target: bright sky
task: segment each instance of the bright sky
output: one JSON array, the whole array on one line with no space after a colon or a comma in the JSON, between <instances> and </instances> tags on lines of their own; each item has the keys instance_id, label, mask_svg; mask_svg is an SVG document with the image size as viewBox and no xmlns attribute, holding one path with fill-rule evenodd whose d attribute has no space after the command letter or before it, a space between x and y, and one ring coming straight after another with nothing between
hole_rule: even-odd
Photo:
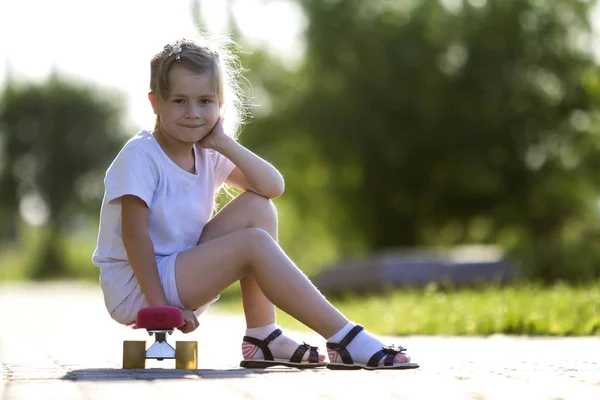
<instances>
[{"instance_id":1,"label":"bright sky","mask_svg":"<svg viewBox=\"0 0 600 400\"><path fill-rule=\"evenodd\" d=\"M147 100L149 77L149 63L151 56L167 42L184 36L189 37L196 33L191 13L191 0L111 0L93 1L71 0L0 0L0 87L4 81L9 66L14 76L20 79L43 79L53 70L122 91L127 101L130 122L137 128L152 128L154 119ZM200 0L209 32L225 34L227 4L231 4L236 19L245 36L253 42L267 44L276 54L293 62L303 53L301 38L306 22L296 2L287 0ZM592 20L599 21L600 15L598 7ZM596 40L594 48L600 49L600 41ZM457 0L444 0L451 3Z\"/></svg>"},{"instance_id":2,"label":"bright sky","mask_svg":"<svg viewBox=\"0 0 600 400\"><path fill-rule=\"evenodd\" d=\"M4 81L9 67L16 79L45 79L52 70L121 91L128 103L129 119L136 129L153 127L154 118L147 99L150 58L168 42L181 37L193 37L196 31L191 13L192 0L114 0L92 1L70 0L1 0L0 5L0 87ZM305 22L296 3L284 0L202 0L201 4L209 32L225 35L227 2L233 6L234 14L240 27L252 42L264 42L274 51L293 62L298 56L299 43Z\"/></svg>"}]
</instances>

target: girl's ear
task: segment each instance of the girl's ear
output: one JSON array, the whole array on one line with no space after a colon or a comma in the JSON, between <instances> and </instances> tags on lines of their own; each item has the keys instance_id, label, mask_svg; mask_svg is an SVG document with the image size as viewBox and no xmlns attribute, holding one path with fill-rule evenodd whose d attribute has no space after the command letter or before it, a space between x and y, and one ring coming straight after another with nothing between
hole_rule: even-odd
<instances>
[{"instance_id":1,"label":"girl's ear","mask_svg":"<svg viewBox=\"0 0 600 400\"><path fill-rule=\"evenodd\" d=\"M156 95L152 92L149 92L148 94L148 98L151 104L154 114L157 115L159 114L158 100Z\"/></svg>"}]
</instances>

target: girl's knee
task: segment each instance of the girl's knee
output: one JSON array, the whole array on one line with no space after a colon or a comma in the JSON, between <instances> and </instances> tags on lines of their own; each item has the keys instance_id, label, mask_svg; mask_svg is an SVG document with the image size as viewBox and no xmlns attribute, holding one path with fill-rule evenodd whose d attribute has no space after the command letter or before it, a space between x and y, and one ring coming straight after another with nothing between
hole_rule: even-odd
<instances>
[{"instance_id":1,"label":"girl's knee","mask_svg":"<svg viewBox=\"0 0 600 400\"><path fill-rule=\"evenodd\" d=\"M245 229L241 232L244 238L245 249L248 255L248 259L255 259L256 256L267 250L270 250L276 243L269 233L261 228L252 227Z\"/></svg>"},{"instance_id":2,"label":"girl's knee","mask_svg":"<svg viewBox=\"0 0 600 400\"><path fill-rule=\"evenodd\" d=\"M244 229L243 231L247 240L248 244L252 246L261 247L273 241L273 240L268 232L260 228L254 227Z\"/></svg>"},{"instance_id":3,"label":"girl's knee","mask_svg":"<svg viewBox=\"0 0 600 400\"><path fill-rule=\"evenodd\" d=\"M243 199L247 207L252 210L252 214L260 218L266 218L277 219L277 210L272 200L265 197L252 192L244 192L239 196L243 196Z\"/></svg>"}]
</instances>

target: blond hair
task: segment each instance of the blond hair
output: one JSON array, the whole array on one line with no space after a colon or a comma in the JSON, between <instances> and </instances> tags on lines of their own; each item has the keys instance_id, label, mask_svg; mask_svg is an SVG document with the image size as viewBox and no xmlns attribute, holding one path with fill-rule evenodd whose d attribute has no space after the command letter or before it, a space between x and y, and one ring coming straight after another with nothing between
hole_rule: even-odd
<instances>
[{"instance_id":1,"label":"blond hair","mask_svg":"<svg viewBox=\"0 0 600 400\"><path fill-rule=\"evenodd\" d=\"M238 48L237 44L229 38L214 39L201 34L197 40L181 39L167 45L151 59L151 67L150 91L163 99L168 97L170 91L168 76L173 65L178 64L195 73L203 73L207 72L212 75L216 93L221 105L221 114L224 118L225 133L229 136L236 138L242 125L246 122L248 116L247 93L248 84L246 79L242 76L243 70L235 53ZM160 127L160 118L156 116L155 131Z\"/></svg>"}]
</instances>

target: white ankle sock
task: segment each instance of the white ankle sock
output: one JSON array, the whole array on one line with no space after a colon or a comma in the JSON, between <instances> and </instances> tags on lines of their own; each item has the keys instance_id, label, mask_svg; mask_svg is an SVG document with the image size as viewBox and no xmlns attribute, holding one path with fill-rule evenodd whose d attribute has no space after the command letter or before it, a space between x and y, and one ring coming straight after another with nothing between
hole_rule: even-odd
<instances>
[{"instance_id":1,"label":"white ankle sock","mask_svg":"<svg viewBox=\"0 0 600 400\"><path fill-rule=\"evenodd\" d=\"M356 323L355 323L351 321L350 322L340 329L339 331L329 338L327 338L327 342L337 343L341 342L346 335L356 326Z\"/></svg>"},{"instance_id":2,"label":"white ankle sock","mask_svg":"<svg viewBox=\"0 0 600 400\"><path fill-rule=\"evenodd\" d=\"M263 340L275 330L278 329L277 325L274 323L255 328L247 328L246 331L245 335L248 336Z\"/></svg>"},{"instance_id":3,"label":"white ankle sock","mask_svg":"<svg viewBox=\"0 0 600 400\"><path fill-rule=\"evenodd\" d=\"M274 358L289 360L300 344L288 337L283 333L269 344L268 347L272 353ZM277 325L274 323L260 327L247 329L246 330L246 335L261 340L263 340L269 336L274 330L278 329ZM262 350L255 345L244 342L242 344L242 351L244 359L265 359ZM303 357L303 360L307 360L310 354L307 350Z\"/></svg>"},{"instance_id":4,"label":"white ankle sock","mask_svg":"<svg viewBox=\"0 0 600 400\"><path fill-rule=\"evenodd\" d=\"M346 347L354 362L364 363L366 364L375 353L383 348L384 344L365 330L362 330ZM328 342L337 343L341 342L346 335L357 325L353 322L350 322L331 337L327 339ZM329 349L328 350L328 354L331 362L342 363L342 360L337 353ZM382 360L386 357L383 355Z\"/></svg>"}]
</instances>

